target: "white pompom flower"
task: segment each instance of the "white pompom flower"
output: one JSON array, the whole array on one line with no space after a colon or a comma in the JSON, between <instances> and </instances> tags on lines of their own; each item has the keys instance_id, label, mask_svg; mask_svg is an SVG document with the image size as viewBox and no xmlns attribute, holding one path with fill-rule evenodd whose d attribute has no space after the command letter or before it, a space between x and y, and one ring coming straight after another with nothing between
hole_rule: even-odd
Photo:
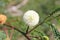
<instances>
[{"instance_id":1,"label":"white pompom flower","mask_svg":"<svg viewBox=\"0 0 60 40\"><path fill-rule=\"evenodd\" d=\"M37 12L33 10L30 10L26 12L23 17L24 22L29 26L32 26L30 27L37 25L39 22L39 16Z\"/></svg>"}]
</instances>

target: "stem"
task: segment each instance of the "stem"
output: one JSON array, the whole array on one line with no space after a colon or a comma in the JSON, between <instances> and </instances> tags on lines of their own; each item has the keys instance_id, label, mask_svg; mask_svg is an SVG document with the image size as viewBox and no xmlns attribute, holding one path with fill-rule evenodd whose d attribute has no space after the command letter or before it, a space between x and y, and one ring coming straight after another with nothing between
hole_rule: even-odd
<instances>
[{"instance_id":1,"label":"stem","mask_svg":"<svg viewBox=\"0 0 60 40\"><path fill-rule=\"evenodd\" d=\"M60 8L55 9L52 13L49 14L51 15L49 15L41 22L28 32L29 34L31 32L38 27L38 26L43 24L46 20L52 16L54 15L52 14L54 14L58 11L60 11Z\"/></svg>"},{"instance_id":2,"label":"stem","mask_svg":"<svg viewBox=\"0 0 60 40\"><path fill-rule=\"evenodd\" d=\"M29 28L29 27L28 25L26 32L27 35Z\"/></svg>"},{"instance_id":3,"label":"stem","mask_svg":"<svg viewBox=\"0 0 60 40\"><path fill-rule=\"evenodd\" d=\"M29 40L32 40L26 35L27 34L23 32L13 26L10 25L6 23L6 24L3 25L7 26L11 28L14 27L14 31L15 30L19 32L23 35Z\"/></svg>"}]
</instances>

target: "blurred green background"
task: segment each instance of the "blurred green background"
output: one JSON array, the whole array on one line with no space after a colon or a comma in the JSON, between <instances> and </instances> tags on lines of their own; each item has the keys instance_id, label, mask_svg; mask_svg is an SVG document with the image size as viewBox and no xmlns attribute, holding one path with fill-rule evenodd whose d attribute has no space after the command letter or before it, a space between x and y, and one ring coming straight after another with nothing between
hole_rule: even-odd
<instances>
[{"instance_id":1,"label":"blurred green background","mask_svg":"<svg viewBox=\"0 0 60 40\"><path fill-rule=\"evenodd\" d=\"M44 19L45 18L53 11L57 8L60 8L60 0L28 0L28 3L19 9L20 10L24 13L28 10L34 10L39 13L40 17L40 21L41 23ZM19 29L25 32L27 28L27 26L23 21L22 17L20 16L14 16L14 17L10 15L9 17L9 14L6 10L6 6L10 4L9 3L13 2L13 4L17 4L22 2L24 0L0 0L0 13L7 15L8 18L7 23L9 23L13 26L14 26ZM41 25L33 31L32 31L30 35L35 36L41 37L40 36L40 32L39 34L40 31L47 35L50 39L51 40L55 40L52 32L48 24L47 23L47 22L51 22L51 23L55 24L55 25L60 32L60 17L55 17L60 14L60 11L57 11L59 12L55 12L57 13L52 16L54 17L49 18L49 20L45 23ZM14 31L14 32L12 40L25 40L24 36L20 34L20 33L15 30ZM33 40L37 40L39 39L33 38L30 39ZM9 30L9 34L10 32L12 30ZM34 31L37 30L39 32ZM26 40L27 40L27 39L26 38Z\"/></svg>"}]
</instances>

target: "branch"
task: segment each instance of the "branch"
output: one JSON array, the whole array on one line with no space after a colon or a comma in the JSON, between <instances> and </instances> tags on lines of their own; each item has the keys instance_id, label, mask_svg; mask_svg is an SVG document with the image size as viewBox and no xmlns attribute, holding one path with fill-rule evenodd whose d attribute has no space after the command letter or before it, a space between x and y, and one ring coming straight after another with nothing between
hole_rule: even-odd
<instances>
[{"instance_id":1,"label":"branch","mask_svg":"<svg viewBox=\"0 0 60 40\"><path fill-rule=\"evenodd\" d=\"M49 14L41 23L40 21L38 25L37 25L32 29L27 33L30 33L31 32L38 27L38 26L43 24L46 20L52 16L54 15L52 14L54 14L59 11L60 11L60 8L55 9L51 14L50 12L50 16Z\"/></svg>"},{"instance_id":2,"label":"branch","mask_svg":"<svg viewBox=\"0 0 60 40\"><path fill-rule=\"evenodd\" d=\"M14 31L15 30L19 32L23 35L29 40L31 39L26 35L27 34L18 29L13 26L10 25L6 23L6 24L3 25L7 26L11 28L14 27Z\"/></svg>"}]
</instances>

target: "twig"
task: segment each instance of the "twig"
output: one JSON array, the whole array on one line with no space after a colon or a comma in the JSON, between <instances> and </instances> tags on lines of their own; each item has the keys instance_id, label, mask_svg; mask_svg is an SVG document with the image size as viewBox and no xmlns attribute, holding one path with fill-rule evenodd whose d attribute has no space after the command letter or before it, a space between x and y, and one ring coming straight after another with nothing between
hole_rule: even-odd
<instances>
[{"instance_id":1,"label":"twig","mask_svg":"<svg viewBox=\"0 0 60 40\"><path fill-rule=\"evenodd\" d=\"M29 27L28 25L26 32L27 35L29 28Z\"/></svg>"},{"instance_id":2,"label":"twig","mask_svg":"<svg viewBox=\"0 0 60 40\"><path fill-rule=\"evenodd\" d=\"M41 25L49 18L58 11L60 11L60 8L55 9L52 13L49 14L51 15L49 15L41 22L28 32L29 33L35 29L40 25Z\"/></svg>"}]
</instances>

